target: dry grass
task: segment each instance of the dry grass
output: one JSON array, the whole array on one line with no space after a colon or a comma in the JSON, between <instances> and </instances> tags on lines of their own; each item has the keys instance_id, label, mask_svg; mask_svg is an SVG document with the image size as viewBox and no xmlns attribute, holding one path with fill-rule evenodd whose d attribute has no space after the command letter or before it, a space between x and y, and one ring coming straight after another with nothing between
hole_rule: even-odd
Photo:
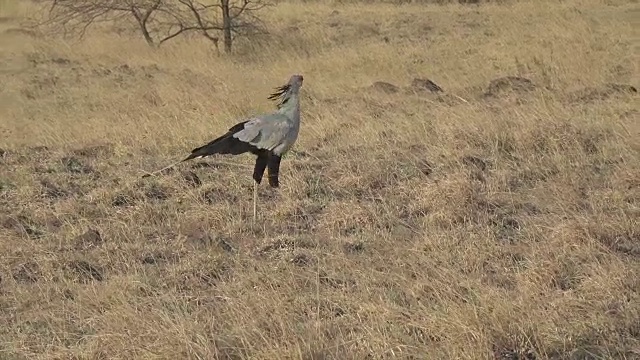
<instances>
[{"instance_id":1,"label":"dry grass","mask_svg":"<svg viewBox=\"0 0 640 360\"><path fill-rule=\"evenodd\" d=\"M140 39L98 31L82 42L68 43L15 29L28 7L5 0L0 3L0 256L0 359L377 359L381 358L452 359L640 359L640 131L637 94L614 91L606 83L639 84L638 2L605 0L534 1L480 6L299 3L283 2L266 13L274 37L239 44L235 56L218 56L200 41L179 41L153 52ZM210 160L186 164L163 177L139 179L143 170L153 170L179 158L227 128L239 117L272 109L265 96L296 71L305 75L302 131L295 153L284 158L279 192L261 186L262 219L251 227L251 170ZM483 95L492 79L508 75L530 78L537 88ZM413 77L429 77L450 93L467 98L467 104L452 96L406 92ZM402 88L394 95L369 87L375 81L389 81ZM252 156L223 160L251 167ZM203 182L192 186L183 177L190 170Z\"/></svg>"}]
</instances>

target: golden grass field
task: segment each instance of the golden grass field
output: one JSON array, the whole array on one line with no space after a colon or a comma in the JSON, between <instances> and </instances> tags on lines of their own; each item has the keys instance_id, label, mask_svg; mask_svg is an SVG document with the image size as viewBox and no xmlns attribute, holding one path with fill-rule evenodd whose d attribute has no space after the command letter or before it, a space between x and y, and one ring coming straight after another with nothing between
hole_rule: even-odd
<instances>
[{"instance_id":1,"label":"golden grass field","mask_svg":"<svg viewBox=\"0 0 640 360\"><path fill-rule=\"evenodd\" d=\"M250 41L238 40L233 55L218 55L204 40L183 38L152 50L138 34L124 35L96 27L81 41L21 29L20 22L33 8L25 1L0 0L0 333L0 359L640 359L640 146L639 95L607 84L640 85L640 6L631 0L506 1L502 4L462 5L356 3L320 1L282 2L262 13L272 35ZM280 190L260 186L259 220L252 226L252 156L212 158L181 164L173 172L141 180L140 176L186 156L190 150L218 136L243 117L275 109L266 96L295 73L303 73L302 128L294 151L282 160ZM505 75L529 78L536 88L498 91L490 82ZM410 90L412 78L429 78L445 89L445 95ZM378 80L396 84L400 91L388 94L371 85Z\"/></svg>"}]
</instances>

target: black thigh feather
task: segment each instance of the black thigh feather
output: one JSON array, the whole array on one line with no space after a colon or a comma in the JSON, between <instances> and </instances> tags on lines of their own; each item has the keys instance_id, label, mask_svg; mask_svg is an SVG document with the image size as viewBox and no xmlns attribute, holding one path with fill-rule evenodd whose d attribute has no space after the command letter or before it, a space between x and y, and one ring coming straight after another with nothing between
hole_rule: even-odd
<instances>
[{"instance_id":1,"label":"black thigh feather","mask_svg":"<svg viewBox=\"0 0 640 360\"><path fill-rule=\"evenodd\" d=\"M279 187L279 170L281 159L281 157L270 152L267 165L268 169L268 178L270 186L275 188Z\"/></svg>"}]
</instances>

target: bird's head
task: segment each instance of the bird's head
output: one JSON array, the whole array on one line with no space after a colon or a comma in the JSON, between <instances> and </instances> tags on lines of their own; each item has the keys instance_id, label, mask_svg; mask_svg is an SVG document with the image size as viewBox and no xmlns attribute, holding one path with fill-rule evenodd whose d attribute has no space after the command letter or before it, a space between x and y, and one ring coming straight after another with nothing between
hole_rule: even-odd
<instances>
[{"instance_id":1,"label":"bird's head","mask_svg":"<svg viewBox=\"0 0 640 360\"><path fill-rule=\"evenodd\" d=\"M278 109L279 108L286 103L293 94L298 94L303 82L303 76L297 74L290 77L288 83L280 87L276 88L276 91L269 96L268 99L273 100L281 99L278 105Z\"/></svg>"}]
</instances>

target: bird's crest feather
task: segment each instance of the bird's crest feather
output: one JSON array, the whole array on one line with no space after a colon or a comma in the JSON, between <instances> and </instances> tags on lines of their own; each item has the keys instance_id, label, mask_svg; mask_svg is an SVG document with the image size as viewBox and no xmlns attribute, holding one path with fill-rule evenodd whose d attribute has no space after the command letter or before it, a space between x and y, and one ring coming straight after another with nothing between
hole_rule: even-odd
<instances>
[{"instance_id":1,"label":"bird's crest feather","mask_svg":"<svg viewBox=\"0 0 640 360\"><path fill-rule=\"evenodd\" d=\"M283 85L283 86L276 88L274 92L267 98L270 100L279 100L279 102L277 106L279 108L286 103L289 99L288 93L292 85L288 84Z\"/></svg>"}]
</instances>

